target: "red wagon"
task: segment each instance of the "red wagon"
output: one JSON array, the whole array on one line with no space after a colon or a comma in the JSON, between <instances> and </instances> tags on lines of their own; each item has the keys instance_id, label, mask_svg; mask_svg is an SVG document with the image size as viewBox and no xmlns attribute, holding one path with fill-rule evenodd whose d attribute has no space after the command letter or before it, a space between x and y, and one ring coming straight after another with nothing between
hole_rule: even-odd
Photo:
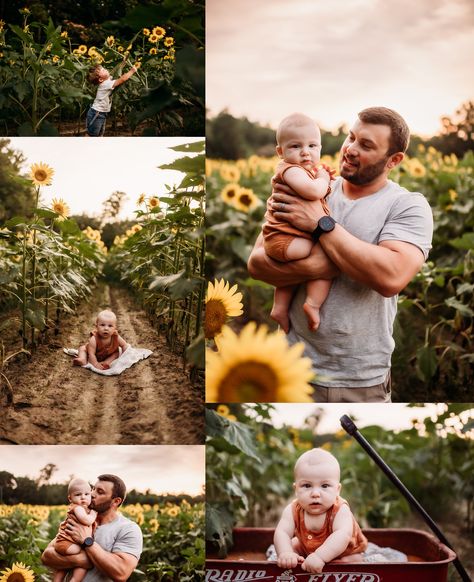
<instances>
[{"instance_id":1,"label":"red wagon","mask_svg":"<svg viewBox=\"0 0 474 582\"><path fill-rule=\"evenodd\" d=\"M408 555L408 562L398 563L364 563L334 562L327 564L321 574L308 574L299 567L287 570L280 569L276 563L267 561L264 553L273 541L274 528L235 528L233 534L234 546L225 560L208 554L206 562L206 582L251 582L255 581L286 582L447 582L448 564L456 559L456 554L430 534L415 529L368 529L363 531L368 540L382 547L391 547Z\"/></svg>"}]
</instances>

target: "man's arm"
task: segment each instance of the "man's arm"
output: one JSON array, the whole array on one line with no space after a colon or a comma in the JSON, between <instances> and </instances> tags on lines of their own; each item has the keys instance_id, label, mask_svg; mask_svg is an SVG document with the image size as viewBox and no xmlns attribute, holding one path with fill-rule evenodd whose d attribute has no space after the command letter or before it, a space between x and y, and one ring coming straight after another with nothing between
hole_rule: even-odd
<instances>
[{"instance_id":1,"label":"man's arm","mask_svg":"<svg viewBox=\"0 0 474 582\"><path fill-rule=\"evenodd\" d=\"M123 552L114 553L106 551L95 541L94 544L85 550L87 557L93 565L104 574L111 578L116 582L125 582L130 577L138 562L138 558L130 554ZM73 540L81 546L86 537L90 536L90 527L84 526L77 522L71 520L68 524L68 532Z\"/></svg>"},{"instance_id":2,"label":"man's arm","mask_svg":"<svg viewBox=\"0 0 474 582\"><path fill-rule=\"evenodd\" d=\"M53 569L70 569L78 567L88 569L92 568L92 564L85 552L81 552L78 554L64 556L56 552L54 548L54 539L44 551L41 557L42 563L46 566Z\"/></svg>"},{"instance_id":3,"label":"man's arm","mask_svg":"<svg viewBox=\"0 0 474 582\"><path fill-rule=\"evenodd\" d=\"M384 241L377 245L363 241L352 235L341 226L337 224L333 231L322 235L319 239L319 243L331 261L343 272L356 281L373 289L386 297L390 297L400 292L420 269L424 262L424 256L420 249L410 243L394 240ZM325 214L319 201L310 202L279 192L274 192L272 198L275 219L286 221L297 228L311 232L316 228L319 219ZM281 202L285 203L282 208Z\"/></svg>"},{"instance_id":4,"label":"man's arm","mask_svg":"<svg viewBox=\"0 0 474 582\"><path fill-rule=\"evenodd\" d=\"M332 279L338 275L339 271L332 261L327 256L319 245L314 245L310 255L304 259L282 263L274 260L267 256L263 247L263 238L261 234L257 240L248 260L248 269L251 276L256 279L261 280L275 286L283 286L299 284L308 280L319 279Z\"/></svg>"}]
</instances>

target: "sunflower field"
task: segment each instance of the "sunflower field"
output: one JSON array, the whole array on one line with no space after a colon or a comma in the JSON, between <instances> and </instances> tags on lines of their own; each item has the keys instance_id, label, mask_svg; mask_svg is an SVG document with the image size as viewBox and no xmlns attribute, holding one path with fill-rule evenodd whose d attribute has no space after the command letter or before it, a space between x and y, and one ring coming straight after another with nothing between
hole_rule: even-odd
<instances>
[{"instance_id":1,"label":"sunflower field","mask_svg":"<svg viewBox=\"0 0 474 582\"><path fill-rule=\"evenodd\" d=\"M69 206L61 199L54 199L48 208L41 203L41 190L54 180L54 169L43 163L32 164L29 179L34 186L34 199L29 217L16 216L6 221L0 230L0 305L2 309L0 351L0 386L6 393L7 404L13 404L13 388L7 372L8 363L17 357L31 357L37 346L58 334L64 314L74 313L79 304L89 297L99 281L122 284L142 303L154 327L164 334L171 349L190 364L192 380L199 380L204 369L203 338L201 331L204 295L204 141L173 147L174 151L190 153L160 168L180 171L184 176L179 186L170 186L166 196L141 194L136 213L137 222L122 235L117 236L110 251L101 239L101 232L88 226L81 231L75 220L69 218Z\"/></svg>"},{"instance_id":2,"label":"sunflower field","mask_svg":"<svg viewBox=\"0 0 474 582\"><path fill-rule=\"evenodd\" d=\"M192 31L184 28L171 20L165 24L149 20L158 12L151 7L143 7L139 12L128 17L121 24L122 36L107 34L98 42L87 44L82 41L86 34L86 27L72 24L56 26L50 18L47 24L32 20L30 8L20 9L23 20L22 24L9 24L0 19L0 134L26 136L80 135L84 133L86 112L95 97L97 87L88 83L87 78L89 67L100 64L109 70L115 79L135 65L137 72L114 93L112 110L108 117L108 132L117 135L131 134L158 135L165 132L169 135L202 135L185 126L184 117L197 118L196 113L204 107L194 78L185 71L194 65L194 76L201 76L199 61L202 43Z\"/></svg>"},{"instance_id":3,"label":"sunflower field","mask_svg":"<svg viewBox=\"0 0 474 582\"><path fill-rule=\"evenodd\" d=\"M473 398L468 386L474 385L473 328L474 306L474 238L472 233L474 225L474 202L471 195L474 185L474 154L469 150L461 160L454 155L444 156L432 147L426 148L420 143L416 156L406 158L389 177L409 190L423 193L432 207L435 225L433 246L429 259L420 272L399 296L398 314L395 324L396 349L392 359L394 399L400 401L468 401ZM227 304L220 316L213 310L212 332L207 334L219 346L219 331L231 316L234 334L251 321L275 328L269 317L273 296L273 287L249 277L246 263L262 225L272 176L278 159L252 156L238 161L206 160L208 201L206 217L207 227L208 277L229 283L228 291L236 285L233 292L222 294L221 305ZM212 340L210 345L211 377L230 371L229 354L217 349ZM272 383L279 388L284 386L279 366L269 367L263 360L260 365L273 373L278 379ZM253 368L239 383L259 385L260 373ZM304 402L305 369L294 373L293 380L301 385L301 397ZM322 156L321 161L337 171L339 158ZM241 314L235 318L235 293L240 293ZM256 342L245 341L248 354ZM224 342L229 343L230 332L226 330ZM218 365L215 361L219 352L222 360Z\"/></svg>"},{"instance_id":4,"label":"sunflower field","mask_svg":"<svg viewBox=\"0 0 474 582\"><path fill-rule=\"evenodd\" d=\"M121 511L124 515L137 523L142 530L144 544L140 562L129 580L136 581L165 581L180 580L187 581L202 580L204 573L204 508L202 503L191 504L184 499L178 504L149 505L141 504L125 505ZM40 559L42 552L55 536L60 522L63 520L68 506L44 506L19 504L14 506L0 505L0 581L5 582L32 582L36 580L52 581L51 571L43 566ZM14 577L15 572L24 577Z\"/></svg>"}]
</instances>

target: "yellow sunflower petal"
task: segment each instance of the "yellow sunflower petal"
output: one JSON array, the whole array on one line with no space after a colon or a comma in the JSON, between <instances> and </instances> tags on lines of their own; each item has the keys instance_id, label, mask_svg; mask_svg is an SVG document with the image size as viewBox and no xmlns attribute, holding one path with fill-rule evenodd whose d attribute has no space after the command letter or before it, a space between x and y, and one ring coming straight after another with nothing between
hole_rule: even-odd
<instances>
[{"instance_id":1,"label":"yellow sunflower petal","mask_svg":"<svg viewBox=\"0 0 474 582\"><path fill-rule=\"evenodd\" d=\"M304 344L288 345L285 334L281 332L269 333L266 326L257 327L255 322L249 322L238 336L229 326L224 326L216 343L219 351L207 350L206 361L206 402L312 402L311 394L313 390L309 383L314 377L310 359L301 357L304 349Z\"/></svg>"},{"instance_id":2,"label":"yellow sunflower petal","mask_svg":"<svg viewBox=\"0 0 474 582\"><path fill-rule=\"evenodd\" d=\"M206 300L205 334L206 338L211 339L219 335L228 317L234 317L243 314L242 293L237 291L237 284L230 289L230 284L223 279L219 281L209 282Z\"/></svg>"},{"instance_id":3,"label":"yellow sunflower petal","mask_svg":"<svg viewBox=\"0 0 474 582\"><path fill-rule=\"evenodd\" d=\"M51 167L41 162L31 166L30 171L30 177L34 184L39 186L46 185L50 185L52 182L52 176L54 175L54 171Z\"/></svg>"},{"instance_id":4,"label":"yellow sunflower petal","mask_svg":"<svg viewBox=\"0 0 474 582\"><path fill-rule=\"evenodd\" d=\"M21 562L17 563L14 563L11 568L7 568L0 573L0 582L34 582L35 578L32 570Z\"/></svg>"}]
</instances>

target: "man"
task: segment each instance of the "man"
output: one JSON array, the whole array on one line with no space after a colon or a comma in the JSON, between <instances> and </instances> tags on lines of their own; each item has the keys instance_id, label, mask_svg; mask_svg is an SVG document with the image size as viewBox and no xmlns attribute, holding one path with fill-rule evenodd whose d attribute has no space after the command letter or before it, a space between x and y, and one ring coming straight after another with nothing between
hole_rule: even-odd
<instances>
[{"instance_id":1,"label":"man","mask_svg":"<svg viewBox=\"0 0 474 582\"><path fill-rule=\"evenodd\" d=\"M317 332L310 332L303 312L304 286L300 287L293 301L290 313L291 325L289 342L303 341L306 346L305 354L312 359L317 375L313 399L319 402L391 402L390 359L395 345L392 336L398 294L420 269L431 247L433 224L431 209L422 194L409 192L388 179L389 172L401 163L409 142L409 130L403 118L393 110L381 106L362 110L341 148L340 171L328 200L331 217L326 216L319 201L312 202L293 195L287 187L276 186L269 204L276 220L286 220L294 227L313 233L314 246L310 258L286 263L277 263L266 256L259 238L249 260L249 270L252 276L277 286L299 284L307 280L321 278L332 279L331 290L321 309L321 324Z\"/></svg>"},{"instance_id":2,"label":"man","mask_svg":"<svg viewBox=\"0 0 474 582\"><path fill-rule=\"evenodd\" d=\"M126 489L124 482L118 477L114 475L106 474L99 476L91 495L91 508L97 512L97 528L93 537L91 526L85 526L70 519L66 527L71 538L85 550L79 554L68 556L63 556L54 551L54 539L42 554L42 560L45 565L55 569L69 569L77 567L89 569L84 579L85 582L126 581L136 567L142 551L143 543L141 528L135 523L118 513L118 509L125 499Z\"/></svg>"}]
</instances>

